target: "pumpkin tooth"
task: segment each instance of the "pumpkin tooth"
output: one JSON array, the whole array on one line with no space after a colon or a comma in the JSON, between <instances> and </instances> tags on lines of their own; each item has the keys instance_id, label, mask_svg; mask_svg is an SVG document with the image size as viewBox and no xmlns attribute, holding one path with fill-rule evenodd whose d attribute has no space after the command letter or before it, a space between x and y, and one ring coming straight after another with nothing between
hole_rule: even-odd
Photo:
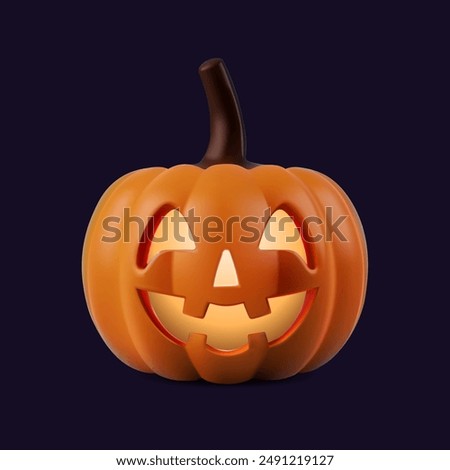
<instances>
[{"instance_id":1,"label":"pumpkin tooth","mask_svg":"<svg viewBox=\"0 0 450 470\"><path fill-rule=\"evenodd\" d=\"M239 383L249 380L255 376L258 369L266 357L269 348L265 333L256 333L248 336L248 344L237 350L233 351L223 351L214 349L207 346L205 334L194 333L190 335L189 340L186 345L186 351L192 363L201 377L205 380L217 383Z\"/></svg>"},{"instance_id":2,"label":"pumpkin tooth","mask_svg":"<svg viewBox=\"0 0 450 470\"><path fill-rule=\"evenodd\" d=\"M267 348L268 346L268 341L267 336L265 332L260 332L258 333L253 333L248 335L248 347L251 351L252 348Z\"/></svg>"},{"instance_id":3,"label":"pumpkin tooth","mask_svg":"<svg viewBox=\"0 0 450 470\"><path fill-rule=\"evenodd\" d=\"M198 318L204 318L206 314L208 308L209 302L193 297L186 297L184 302L183 309L183 313L190 316Z\"/></svg>"},{"instance_id":4,"label":"pumpkin tooth","mask_svg":"<svg viewBox=\"0 0 450 470\"><path fill-rule=\"evenodd\" d=\"M270 306L267 299L259 296L245 301L245 306L248 316L253 319L267 315L271 314Z\"/></svg>"}]
</instances>

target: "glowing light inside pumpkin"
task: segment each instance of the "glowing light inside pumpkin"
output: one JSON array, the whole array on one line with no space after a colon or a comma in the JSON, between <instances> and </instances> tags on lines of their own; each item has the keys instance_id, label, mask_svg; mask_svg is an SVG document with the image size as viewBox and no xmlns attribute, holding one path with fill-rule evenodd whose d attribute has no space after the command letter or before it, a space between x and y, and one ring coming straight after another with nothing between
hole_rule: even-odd
<instances>
[{"instance_id":1,"label":"glowing light inside pumpkin","mask_svg":"<svg viewBox=\"0 0 450 470\"><path fill-rule=\"evenodd\" d=\"M279 209L274 212L271 217L265 228L261 238L259 248L262 250L285 250L292 251L299 255L307 263L307 258L304 243L299 230L292 219L285 210Z\"/></svg>"},{"instance_id":2,"label":"glowing light inside pumpkin","mask_svg":"<svg viewBox=\"0 0 450 470\"><path fill-rule=\"evenodd\" d=\"M186 250L195 250L195 243L187 221L183 215L176 209L174 209L167 213L161 220L153 237L147 257L147 264L161 252L163 251Z\"/></svg>"},{"instance_id":3,"label":"glowing light inside pumpkin","mask_svg":"<svg viewBox=\"0 0 450 470\"><path fill-rule=\"evenodd\" d=\"M149 292L150 301L156 315L163 326L173 336L184 342L188 341L190 333L198 333L207 335L207 344L217 349L224 350L231 350L236 349L248 343L248 335L253 333L264 332L269 342L277 339L287 332L297 319L305 301L305 292L297 293L268 299L271 310L271 314L252 319L247 314L244 304L225 306L210 304L204 318L196 318L183 313L184 298L159 293Z\"/></svg>"},{"instance_id":4,"label":"glowing light inside pumpkin","mask_svg":"<svg viewBox=\"0 0 450 470\"><path fill-rule=\"evenodd\" d=\"M233 261L232 256L229 250L224 250L222 253L216 273L214 281L214 287L239 286L238 278L235 266Z\"/></svg>"}]
</instances>

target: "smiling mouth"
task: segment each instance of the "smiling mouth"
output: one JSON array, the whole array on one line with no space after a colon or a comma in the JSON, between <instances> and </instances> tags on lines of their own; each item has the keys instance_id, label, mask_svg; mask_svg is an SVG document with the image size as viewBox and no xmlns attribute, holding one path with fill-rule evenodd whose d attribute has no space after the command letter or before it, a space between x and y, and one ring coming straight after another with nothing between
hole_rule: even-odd
<instances>
[{"instance_id":1,"label":"smiling mouth","mask_svg":"<svg viewBox=\"0 0 450 470\"><path fill-rule=\"evenodd\" d=\"M215 349L226 351L236 350L248 344L248 336L257 333L265 333L268 343L272 343L289 333L303 318L311 303L315 290L305 291L283 296L268 298L271 313L257 318L250 318L243 303L235 305L224 306L210 303L204 318L197 318L183 313L184 298L165 294L140 290L140 297L152 319L161 331L169 337L179 343L186 344L193 333L206 335L206 344Z\"/></svg>"}]
</instances>

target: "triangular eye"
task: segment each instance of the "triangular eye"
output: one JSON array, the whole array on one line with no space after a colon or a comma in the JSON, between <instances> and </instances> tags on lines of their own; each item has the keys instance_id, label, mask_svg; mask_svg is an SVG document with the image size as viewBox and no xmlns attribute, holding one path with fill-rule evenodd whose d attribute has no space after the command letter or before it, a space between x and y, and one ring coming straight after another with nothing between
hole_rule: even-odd
<instances>
[{"instance_id":1,"label":"triangular eye","mask_svg":"<svg viewBox=\"0 0 450 470\"><path fill-rule=\"evenodd\" d=\"M299 255L306 263L307 259L305 247L300 231L291 217L286 211L279 209L273 213L264 230L259 246L260 250L285 250L292 251Z\"/></svg>"},{"instance_id":2,"label":"triangular eye","mask_svg":"<svg viewBox=\"0 0 450 470\"><path fill-rule=\"evenodd\" d=\"M194 250L196 247L188 222L178 209L173 209L166 214L160 221L152 238L147 258L147 264L162 251Z\"/></svg>"}]
</instances>

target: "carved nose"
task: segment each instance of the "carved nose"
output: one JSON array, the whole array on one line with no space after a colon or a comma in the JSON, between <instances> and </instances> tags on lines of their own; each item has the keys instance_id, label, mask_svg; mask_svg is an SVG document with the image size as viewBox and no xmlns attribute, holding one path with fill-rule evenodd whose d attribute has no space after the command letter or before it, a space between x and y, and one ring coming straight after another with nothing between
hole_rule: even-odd
<instances>
[{"instance_id":1,"label":"carved nose","mask_svg":"<svg viewBox=\"0 0 450 470\"><path fill-rule=\"evenodd\" d=\"M214 282L214 287L224 287L237 286L239 285L238 278L236 270L230 250L223 250L218 266L215 277Z\"/></svg>"}]
</instances>

